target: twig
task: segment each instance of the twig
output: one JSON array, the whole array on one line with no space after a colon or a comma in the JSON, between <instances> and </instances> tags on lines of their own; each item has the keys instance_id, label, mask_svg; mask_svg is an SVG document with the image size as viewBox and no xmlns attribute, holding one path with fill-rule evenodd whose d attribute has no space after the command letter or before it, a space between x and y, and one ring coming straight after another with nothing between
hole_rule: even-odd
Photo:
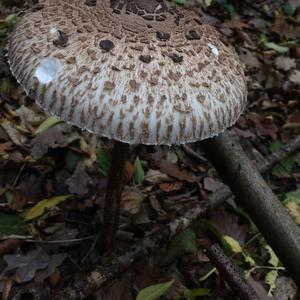
<instances>
[{"instance_id":1,"label":"twig","mask_svg":"<svg viewBox=\"0 0 300 300\"><path fill-rule=\"evenodd\" d=\"M230 286L232 290L236 292L240 299L245 300L260 300L255 291L243 278L239 271L235 267L229 259L225 255L223 251L218 244L214 244L206 249L206 253L208 257L218 270L220 274L226 281Z\"/></svg>"},{"instance_id":2,"label":"twig","mask_svg":"<svg viewBox=\"0 0 300 300\"><path fill-rule=\"evenodd\" d=\"M69 287L62 292L64 295L64 299L80 299L91 294L101 287L110 280L115 278L132 266L132 265L148 256L151 253L161 244L166 244L174 234L182 231L191 225L196 219L205 215L209 210L214 208L226 201L229 197L233 196L229 188L225 186L214 193L209 197L209 201L202 201L193 207L186 211L182 217L169 223L170 224L163 225L149 236L146 237L125 252L120 256L108 263L100 266L96 266L93 272L87 274L83 282L74 281L74 287ZM290 144L286 146L281 150L272 154L267 161L269 162L258 169L262 172L265 172L275 164L278 162L278 158L285 159L290 153L294 152L300 148L300 143L296 142L297 139ZM173 234L169 231L171 227ZM280 152L280 156L276 154Z\"/></svg>"},{"instance_id":3,"label":"twig","mask_svg":"<svg viewBox=\"0 0 300 300\"><path fill-rule=\"evenodd\" d=\"M50 241L42 240L26 239L23 241L30 243L48 244L57 244L74 243L78 243L89 240L95 239L97 236L98 235L94 235L90 236L81 238L74 239L62 240L48 240Z\"/></svg>"},{"instance_id":4,"label":"twig","mask_svg":"<svg viewBox=\"0 0 300 300\"><path fill-rule=\"evenodd\" d=\"M187 145L183 145L181 146L184 151L187 154L196 160L201 163L207 163L207 158L206 160L203 156L196 152L188 146Z\"/></svg>"},{"instance_id":5,"label":"twig","mask_svg":"<svg viewBox=\"0 0 300 300\"><path fill-rule=\"evenodd\" d=\"M291 143L285 145L279 150L271 154L266 161L261 167L259 167L260 172L264 173L275 165L283 160L288 156L299 149L300 147L300 136L296 137Z\"/></svg>"}]
</instances>

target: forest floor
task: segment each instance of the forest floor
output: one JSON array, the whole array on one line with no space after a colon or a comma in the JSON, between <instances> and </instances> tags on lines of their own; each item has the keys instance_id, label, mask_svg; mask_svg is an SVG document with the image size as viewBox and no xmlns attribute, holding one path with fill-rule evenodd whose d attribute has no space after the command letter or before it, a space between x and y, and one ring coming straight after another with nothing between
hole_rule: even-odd
<instances>
[{"instance_id":1,"label":"forest floor","mask_svg":"<svg viewBox=\"0 0 300 300\"><path fill-rule=\"evenodd\" d=\"M95 244L101 224L112 143L67 125L45 115L31 99L27 98L10 73L5 57L5 48L12 28L20 12L29 4L16 0L0 0L0 241L0 289L3 299L51 299L58 295L62 288L71 284L76 276L83 276L97 264L107 261L162 225L178 217L196 201L202 201L224 185L216 172L206 159L200 143L189 145L190 149L201 154L203 161L198 160L182 147L131 147L131 154L126 166L127 183L122 200L122 214L120 228L114 253L100 257L95 248ZM195 2L191 8L219 30L224 41L234 46L246 68L248 79L248 102L247 110L231 130L239 137L246 152L256 163L261 161L300 134L300 0L278 1L226 1L204 1L207 7ZM161 299L238 299L215 270L203 250L209 239L219 241L228 255L263 299L294 300L299 298L299 291L247 214L233 198L180 234L164 247L160 247L151 255L103 288L94 296L98 299L132 300L146 287L175 280L165 292ZM287 208L294 219L300 226L300 151L274 166L264 177L274 192Z\"/></svg>"}]
</instances>

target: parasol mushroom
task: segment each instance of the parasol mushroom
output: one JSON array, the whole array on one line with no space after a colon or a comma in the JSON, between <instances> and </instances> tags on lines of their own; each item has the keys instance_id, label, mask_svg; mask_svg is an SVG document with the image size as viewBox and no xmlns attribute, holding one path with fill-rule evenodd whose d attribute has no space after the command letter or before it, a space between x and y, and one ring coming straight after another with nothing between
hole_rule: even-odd
<instances>
[{"instance_id":1,"label":"parasol mushroom","mask_svg":"<svg viewBox=\"0 0 300 300\"><path fill-rule=\"evenodd\" d=\"M124 164L129 151L129 144L166 145L189 143L215 136L236 122L246 105L246 82L242 67L234 50L222 43L215 29L209 25L203 23L195 13L164 0L41 0L37 9L27 12L18 23L11 38L8 51L9 62L12 72L29 96L35 99L42 108L65 121L104 137L115 140L105 206L103 243L105 249L111 248L118 225L118 218L123 181Z\"/></svg>"}]
</instances>

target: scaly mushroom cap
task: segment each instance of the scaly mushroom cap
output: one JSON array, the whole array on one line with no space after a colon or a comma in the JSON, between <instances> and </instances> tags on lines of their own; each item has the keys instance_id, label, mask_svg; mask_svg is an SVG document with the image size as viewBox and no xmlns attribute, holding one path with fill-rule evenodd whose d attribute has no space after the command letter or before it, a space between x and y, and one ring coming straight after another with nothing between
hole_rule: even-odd
<instances>
[{"instance_id":1,"label":"scaly mushroom cap","mask_svg":"<svg viewBox=\"0 0 300 300\"><path fill-rule=\"evenodd\" d=\"M197 15L192 12L162 0L45 0L39 2L38 9L27 12L17 25L11 39L9 47L9 61L13 74L31 97L35 98L41 107L68 122L103 136L129 143L158 144L180 144L208 138L218 134L237 120L246 105L246 83L242 68L235 52L221 42L215 29L201 22Z\"/></svg>"}]
</instances>

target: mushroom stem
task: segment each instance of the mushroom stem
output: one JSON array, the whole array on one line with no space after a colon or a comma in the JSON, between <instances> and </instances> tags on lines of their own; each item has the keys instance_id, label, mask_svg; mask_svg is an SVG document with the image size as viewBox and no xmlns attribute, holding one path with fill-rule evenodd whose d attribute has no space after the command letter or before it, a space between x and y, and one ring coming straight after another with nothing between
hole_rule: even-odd
<instances>
[{"instance_id":1,"label":"mushroom stem","mask_svg":"<svg viewBox=\"0 0 300 300\"><path fill-rule=\"evenodd\" d=\"M118 229L119 223L120 208L121 198L122 193L124 184L124 177L125 163L128 157L129 153L129 144L124 143L116 141L113 151L112 158L112 162L108 180L108 184L106 194L104 211L103 224L102 236L101 243L101 247L102 251L107 251L112 249L116 234Z\"/></svg>"}]
</instances>

